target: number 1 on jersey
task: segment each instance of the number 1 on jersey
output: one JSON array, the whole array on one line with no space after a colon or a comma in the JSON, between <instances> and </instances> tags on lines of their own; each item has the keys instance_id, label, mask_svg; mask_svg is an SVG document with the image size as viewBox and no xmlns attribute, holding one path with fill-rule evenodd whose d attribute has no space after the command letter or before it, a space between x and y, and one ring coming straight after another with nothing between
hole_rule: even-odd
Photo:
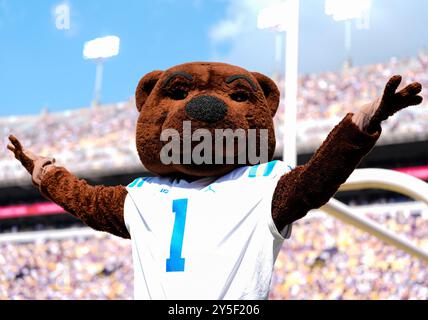
<instances>
[{"instance_id":1,"label":"number 1 on jersey","mask_svg":"<svg viewBox=\"0 0 428 320\"><path fill-rule=\"evenodd\" d=\"M170 257L166 261L166 272L180 272L184 271L185 259L181 257L182 252L182 248L184 233L186 219L187 207L188 199L177 199L173 201L173 206L172 210L175 215L175 219L171 241L170 250Z\"/></svg>"}]
</instances>

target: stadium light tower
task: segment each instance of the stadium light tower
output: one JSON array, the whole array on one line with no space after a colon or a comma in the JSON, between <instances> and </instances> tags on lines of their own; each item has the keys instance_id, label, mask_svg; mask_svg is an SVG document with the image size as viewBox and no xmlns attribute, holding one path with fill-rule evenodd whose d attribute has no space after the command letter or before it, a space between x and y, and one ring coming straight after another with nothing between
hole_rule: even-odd
<instances>
[{"instance_id":1,"label":"stadium light tower","mask_svg":"<svg viewBox=\"0 0 428 320\"><path fill-rule=\"evenodd\" d=\"M105 37L99 38L89 41L85 43L83 51L83 55L84 59L93 60L96 64L96 74L94 95L93 106L100 104L102 81L104 64L107 59L119 54L120 38L116 36L107 36Z\"/></svg>"},{"instance_id":2,"label":"stadium light tower","mask_svg":"<svg viewBox=\"0 0 428 320\"><path fill-rule=\"evenodd\" d=\"M285 108L283 126L283 151L282 160L294 168L297 163L296 132L297 130L297 114L296 110L297 106L298 67L299 37L299 8L300 0L288 0L275 3L261 10L258 16L257 27L260 29L272 29L278 32L286 32L285 63L285 84L283 90L285 94Z\"/></svg>"},{"instance_id":3,"label":"stadium light tower","mask_svg":"<svg viewBox=\"0 0 428 320\"><path fill-rule=\"evenodd\" d=\"M352 26L351 21L357 19L360 23L356 26L360 29L369 29L369 15L371 7L372 0L325 0L325 14L331 16L336 21L345 21L345 48L347 56L347 60L350 61L351 59L351 50L352 30Z\"/></svg>"}]
</instances>

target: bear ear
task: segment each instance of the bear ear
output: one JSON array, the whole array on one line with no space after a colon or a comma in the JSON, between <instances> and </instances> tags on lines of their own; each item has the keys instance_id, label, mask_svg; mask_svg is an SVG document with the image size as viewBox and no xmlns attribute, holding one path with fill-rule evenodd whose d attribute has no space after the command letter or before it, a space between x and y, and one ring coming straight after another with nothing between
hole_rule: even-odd
<instances>
[{"instance_id":1,"label":"bear ear","mask_svg":"<svg viewBox=\"0 0 428 320\"><path fill-rule=\"evenodd\" d=\"M274 81L268 77L260 73L256 72L252 72L252 75L255 77L263 91L265 97L269 107L271 111L271 114L272 118L273 118L278 108L280 99L280 93L278 88Z\"/></svg>"},{"instance_id":2,"label":"bear ear","mask_svg":"<svg viewBox=\"0 0 428 320\"><path fill-rule=\"evenodd\" d=\"M156 70L147 74L143 77L142 77L137 86L135 95L136 99L136 106L139 112L140 112L146 100L150 94L152 90L161 76L163 72L164 71Z\"/></svg>"}]
</instances>

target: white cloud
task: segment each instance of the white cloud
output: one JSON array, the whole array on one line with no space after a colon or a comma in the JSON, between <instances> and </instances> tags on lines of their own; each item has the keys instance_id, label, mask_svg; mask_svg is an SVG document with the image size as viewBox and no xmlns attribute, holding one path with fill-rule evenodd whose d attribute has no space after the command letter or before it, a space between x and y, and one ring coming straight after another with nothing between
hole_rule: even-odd
<instances>
[{"instance_id":1,"label":"white cloud","mask_svg":"<svg viewBox=\"0 0 428 320\"><path fill-rule=\"evenodd\" d=\"M210 31L210 39L214 42L219 42L227 40L232 40L247 31L255 28L255 20L259 10L274 0L263 1L257 0L229 0L226 10L225 16L212 27Z\"/></svg>"},{"instance_id":2,"label":"white cloud","mask_svg":"<svg viewBox=\"0 0 428 320\"><path fill-rule=\"evenodd\" d=\"M225 19L220 21L211 29L210 33L210 37L213 42L219 42L230 39L233 39L239 36L242 31L244 25L242 16L238 16L231 19Z\"/></svg>"},{"instance_id":3,"label":"white cloud","mask_svg":"<svg viewBox=\"0 0 428 320\"><path fill-rule=\"evenodd\" d=\"M257 17L260 10L279 0L267 0L263 1L257 0L228 0L228 2L224 17L212 26L210 30L209 35L213 50L212 54L213 60L236 64L248 69L264 71L268 73L273 72L275 67L274 56L275 45L274 38L274 33L267 30L257 30ZM226 50L223 49L226 45Z\"/></svg>"}]
</instances>

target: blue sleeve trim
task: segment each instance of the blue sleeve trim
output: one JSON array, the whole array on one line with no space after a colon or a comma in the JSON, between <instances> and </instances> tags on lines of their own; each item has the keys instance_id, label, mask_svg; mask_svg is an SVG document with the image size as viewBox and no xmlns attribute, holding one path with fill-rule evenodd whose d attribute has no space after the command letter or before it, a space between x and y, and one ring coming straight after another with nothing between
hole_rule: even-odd
<instances>
[{"instance_id":1,"label":"blue sleeve trim","mask_svg":"<svg viewBox=\"0 0 428 320\"><path fill-rule=\"evenodd\" d=\"M273 170L277 162L277 160L273 161L272 161L268 163L267 163L263 176L269 176Z\"/></svg>"},{"instance_id":2,"label":"blue sleeve trim","mask_svg":"<svg viewBox=\"0 0 428 320\"><path fill-rule=\"evenodd\" d=\"M128 185L129 188L138 187L142 187L142 186L144 183L148 178L144 177L145 178L140 177L136 179L133 182Z\"/></svg>"},{"instance_id":3,"label":"blue sleeve trim","mask_svg":"<svg viewBox=\"0 0 428 320\"><path fill-rule=\"evenodd\" d=\"M271 174L278 160L275 160L268 163L260 165L261 164L256 165L252 167L251 168L249 172L248 177L253 178L261 176L267 177L268 176ZM264 169L262 174L261 169ZM261 168L259 167L262 166Z\"/></svg>"},{"instance_id":4,"label":"blue sleeve trim","mask_svg":"<svg viewBox=\"0 0 428 320\"><path fill-rule=\"evenodd\" d=\"M251 168L249 172L249 177L252 178L256 177L257 172L257 168L258 169L260 165L256 165L252 167Z\"/></svg>"}]
</instances>

